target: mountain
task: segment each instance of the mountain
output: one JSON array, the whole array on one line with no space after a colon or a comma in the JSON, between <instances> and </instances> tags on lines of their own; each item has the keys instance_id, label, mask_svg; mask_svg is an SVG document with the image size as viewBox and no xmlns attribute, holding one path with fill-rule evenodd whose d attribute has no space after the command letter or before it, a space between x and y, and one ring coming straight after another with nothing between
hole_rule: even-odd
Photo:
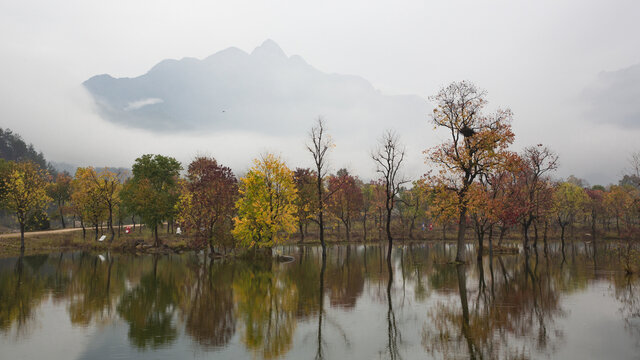
<instances>
[{"instance_id":1,"label":"mountain","mask_svg":"<svg viewBox=\"0 0 640 360\"><path fill-rule=\"evenodd\" d=\"M19 162L24 161L31 161L39 165L41 169L46 169L51 172L55 172L53 167L45 158L43 153L35 150L33 144L27 144L19 134L15 133L9 129L4 129L0 128L0 158L6 160Z\"/></svg>"},{"instance_id":2,"label":"mountain","mask_svg":"<svg viewBox=\"0 0 640 360\"><path fill-rule=\"evenodd\" d=\"M323 116L336 125L333 130L349 132L374 129L377 134L386 127L423 126L430 108L425 100L417 96L389 96L383 94L362 78L355 76L323 73L308 64L299 56L288 56L273 40L267 40L249 54L233 47L216 53L204 59L184 58L180 60L163 60L143 75L133 78L115 78L106 74L92 77L83 83L96 102L98 111L104 119L127 126L159 132L177 132L251 131L268 134L297 134L308 129L316 117Z\"/></svg>"}]
</instances>

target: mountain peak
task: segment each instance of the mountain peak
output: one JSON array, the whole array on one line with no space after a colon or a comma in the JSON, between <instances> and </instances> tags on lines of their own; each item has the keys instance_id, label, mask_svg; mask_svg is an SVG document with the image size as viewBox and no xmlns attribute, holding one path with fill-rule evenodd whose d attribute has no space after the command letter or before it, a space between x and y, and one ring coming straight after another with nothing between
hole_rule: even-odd
<instances>
[{"instance_id":1,"label":"mountain peak","mask_svg":"<svg viewBox=\"0 0 640 360\"><path fill-rule=\"evenodd\" d=\"M251 55L256 56L264 57L283 58L288 58L284 52L276 42L270 39L266 39L261 45L254 49Z\"/></svg>"}]
</instances>

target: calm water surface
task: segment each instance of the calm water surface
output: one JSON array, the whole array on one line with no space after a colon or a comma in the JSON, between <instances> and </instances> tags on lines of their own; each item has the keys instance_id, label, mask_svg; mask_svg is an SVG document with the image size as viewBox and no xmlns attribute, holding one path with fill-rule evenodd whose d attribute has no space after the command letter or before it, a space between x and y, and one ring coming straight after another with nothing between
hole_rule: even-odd
<instances>
[{"instance_id":1,"label":"calm water surface","mask_svg":"<svg viewBox=\"0 0 640 360\"><path fill-rule=\"evenodd\" d=\"M277 251L295 257L293 262L210 261L201 255L134 255L75 253L61 253L0 260L0 359L145 359L212 358L219 359L284 358L294 359L543 358L576 359L636 359L640 357L640 281L621 272L616 253L599 248L594 257L592 247L577 244L568 250L565 263L559 255L485 257L484 262L460 266L446 265L456 248L438 244L395 247L390 264L386 260L383 245L331 246L324 267L319 247L284 247Z\"/></svg>"}]
</instances>

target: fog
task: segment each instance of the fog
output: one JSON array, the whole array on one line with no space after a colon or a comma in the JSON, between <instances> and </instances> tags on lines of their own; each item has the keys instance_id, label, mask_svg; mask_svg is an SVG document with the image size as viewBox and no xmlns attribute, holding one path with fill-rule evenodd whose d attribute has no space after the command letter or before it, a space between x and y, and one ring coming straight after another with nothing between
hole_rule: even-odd
<instances>
[{"instance_id":1,"label":"fog","mask_svg":"<svg viewBox=\"0 0 640 360\"><path fill-rule=\"evenodd\" d=\"M116 77L139 77L163 59L203 58L233 45L248 53L268 38L274 39L288 54L299 54L311 65L326 73L354 74L363 77L384 94L414 94L425 99L450 81L468 79L487 90L490 107L509 107L514 111L515 150L537 143L546 144L560 154L559 178L573 174L595 184L616 182L626 167L630 152L640 150L637 139L640 134L637 99L640 80L635 71L623 71L640 63L640 49L632 42L640 30L637 20L640 4L635 1L541 1L528 3L508 1L405 1L401 2L367 1L310 3L290 1L263 2L147 1L104 2L92 1L64 1L53 3L42 1L0 2L0 102L0 126L14 130L44 153L48 160L95 166L128 166L142 153L160 153L174 156L186 164L195 154L209 154L238 172L246 171L252 159L269 150L280 154L293 166L311 166L311 159L305 152L305 133L283 135L233 130L175 133L149 131L114 124L101 118L91 97L80 84L94 75L106 73ZM366 179L374 177L374 165L368 155L384 128L377 126L358 133L334 133L336 148L332 155L332 168L346 167ZM424 123L400 132L408 151L407 176L416 177L427 171L421 152L447 136L433 131L425 112ZM341 124L326 114L315 114L299 121L312 125L315 115L325 115L329 129L340 129ZM387 127L393 128L396 120L391 116Z\"/></svg>"}]
</instances>

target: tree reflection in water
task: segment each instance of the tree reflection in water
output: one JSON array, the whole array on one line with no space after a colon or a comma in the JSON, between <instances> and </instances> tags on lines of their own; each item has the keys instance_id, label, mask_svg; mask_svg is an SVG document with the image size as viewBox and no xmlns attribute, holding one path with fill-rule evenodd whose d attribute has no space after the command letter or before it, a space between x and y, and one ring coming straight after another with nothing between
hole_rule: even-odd
<instances>
[{"instance_id":1,"label":"tree reflection in water","mask_svg":"<svg viewBox=\"0 0 640 360\"><path fill-rule=\"evenodd\" d=\"M233 285L235 301L237 306L237 318L244 328L242 338L243 343L251 350L260 354L263 358L268 359L279 357L289 351L292 345L292 338L297 324L296 315L298 300L298 293L296 285L281 273L281 268L274 269L271 260L255 262L250 267L246 267L238 272L234 279Z\"/></svg>"},{"instance_id":2,"label":"tree reflection in water","mask_svg":"<svg viewBox=\"0 0 640 360\"><path fill-rule=\"evenodd\" d=\"M389 359L399 359L400 357L398 345L398 339L400 338L399 331L397 326L396 319L393 307L393 301L391 293L393 281L393 270L391 257L389 256L387 259L387 269L388 275L387 292L387 301L388 305L387 318L388 325L387 329L388 333L388 344L387 349L389 353Z\"/></svg>"},{"instance_id":3,"label":"tree reflection in water","mask_svg":"<svg viewBox=\"0 0 640 360\"><path fill-rule=\"evenodd\" d=\"M619 301L620 325L625 327L634 339L640 338L640 294L638 278L625 276L614 252L578 244L567 249L566 263L562 261L561 247L550 244L548 256L537 256L534 251L516 256L487 256L478 263L456 266L445 264L450 255L445 246L416 244L396 248L388 262L383 246L371 244L364 246L331 246L323 262L319 246L293 246L282 251L297 257L293 263L247 260L213 261L201 254L144 256L80 253L0 259L0 333L27 339L39 326L29 326L39 319L41 304L49 302L64 311L72 326L93 327L117 320L124 321L130 347L136 351L151 351L174 346L186 339L190 345L205 351L248 350L258 358L313 357L317 359L346 357L360 354L352 351L370 350L384 358L430 356L448 358L485 358L552 357L566 341L560 320L569 313L561 298L585 291L593 278L611 284L608 295ZM362 334L370 335L378 342L362 344Z\"/></svg>"},{"instance_id":4,"label":"tree reflection in water","mask_svg":"<svg viewBox=\"0 0 640 360\"><path fill-rule=\"evenodd\" d=\"M538 256L534 268L528 255L523 257L485 258L489 263L489 274L490 286L486 285L484 261L477 263L477 287L473 287L470 294L467 277L469 265L455 265L458 289L459 301L439 302L430 313L431 322L423 327L423 345L430 354L440 354L447 358L467 357L472 358L497 358L530 357L533 350L550 354L564 341L561 329L555 327L555 320L565 315L564 310L560 307L558 281L564 277L558 273L554 279L548 267L544 272L538 265ZM499 266L501 276L494 274L495 261ZM465 355L458 351L464 343ZM450 271L443 267L441 271ZM527 343L531 339L533 343Z\"/></svg>"},{"instance_id":5,"label":"tree reflection in water","mask_svg":"<svg viewBox=\"0 0 640 360\"><path fill-rule=\"evenodd\" d=\"M14 323L18 333L24 335L28 335L29 329L28 325L33 318L35 310L38 306L46 293L46 288L44 280L34 275L33 268L30 266L25 270L25 262L29 262L34 257L26 257L22 254L16 260L12 270L6 271L0 273L0 332L7 332Z\"/></svg>"},{"instance_id":6,"label":"tree reflection in water","mask_svg":"<svg viewBox=\"0 0 640 360\"><path fill-rule=\"evenodd\" d=\"M171 271L171 267L165 265L159 272L158 267L159 255L154 254L152 271L143 275L138 285L132 289L124 293L117 308L118 313L129 325L129 339L136 347L144 349L148 347L155 348L173 343L177 336L177 329L173 319L179 295L177 284L178 274Z\"/></svg>"},{"instance_id":7,"label":"tree reflection in water","mask_svg":"<svg viewBox=\"0 0 640 360\"><path fill-rule=\"evenodd\" d=\"M193 270L196 276L195 285L186 289L191 290L189 295L190 303L186 308L186 319L185 330L198 344L208 349L222 348L227 345L235 333L236 329L235 306L234 301L233 284L236 267L224 263L209 261L207 266L206 256L204 262Z\"/></svg>"}]
</instances>

